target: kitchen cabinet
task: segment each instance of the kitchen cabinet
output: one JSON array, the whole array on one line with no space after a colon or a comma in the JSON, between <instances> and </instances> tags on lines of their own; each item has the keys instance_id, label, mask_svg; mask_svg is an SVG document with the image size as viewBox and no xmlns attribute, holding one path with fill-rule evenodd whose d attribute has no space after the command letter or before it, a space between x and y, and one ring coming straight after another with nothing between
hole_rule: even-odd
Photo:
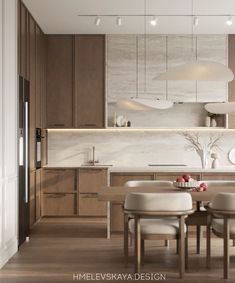
<instances>
[{"instance_id":1,"label":"kitchen cabinet","mask_svg":"<svg viewBox=\"0 0 235 283\"><path fill-rule=\"evenodd\" d=\"M35 142L36 144L36 117L35 112L36 114L36 25L34 20L30 15L29 18L29 59L30 63L29 68L30 92L30 106L29 133L29 150L30 166L30 170L35 170L35 160L36 156L35 155L36 147Z\"/></svg>"},{"instance_id":2,"label":"kitchen cabinet","mask_svg":"<svg viewBox=\"0 0 235 283\"><path fill-rule=\"evenodd\" d=\"M36 193L35 189L36 187L36 172L35 170L31 172L30 171L29 180L29 210L30 220L29 218L30 223L30 227L31 227L35 224L36 220L36 207L35 203Z\"/></svg>"},{"instance_id":3,"label":"kitchen cabinet","mask_svg":"<svg viewBox=\"0 0 235 283\"><path fill-rule=\"evenodd\" d=\"M235 75L235 35L231 34L229 35L228 36L228 63L229 67L233 72ZM235 102L235 80L232 80L232 81L228 83L228 101L231 102ZM235 113L232 113L228 114L228 128L233 129L235 128Z\"/></svg>"},{"instance_id":4,"label":"kitchen cabinet","mask_svg":"<svg viewBox=\"0 0 235 283\"><path fill-rule=\"evenodd\" d=\"M78 192L79 190L78 199L78 204L79 216L106 216L106 203L99 201L97 194L103 186L107 186L108 180L108 175L107 169L99 168L94 168L90 169L78 169Z\"/></svg>"},{"instance_id":5,"label":"kitchen cabinet","mask_svg":"<svg viewBox=\"0 0 235 283\"><path fill-rule=\"evenodd\" d=\"M44 169L42 176L42 216L60 216L67 215L65 216L71 215L71 216L76 214L76 198L77 194L76 189L76 171L72 169Z\"/></svg>"},{"instance_id":6,"label":"kitchen cabinet","mask_svg":"<svg viewBox=\"0 0 235 283\"><path fill-rule=\"evenodd\" d=\"M103 128L105 125L105 37L102 35L75 35L75 48L74 52L75 60L74 70L75 106L74 110L75 124L75 128Z\"/></svg>"},{"instance_id":7,"label":"kitchen cabinet","mask_svg":"<svg viewBox=\"0 0 235 283\"><path fill-rule=\"evenodd\" d=\"M74 103L73 98L73 58L73 35L47 35L46 38L47 58L46 63L46 87L47 91L46 96L46 126L49 128L73 128L73 107ZM89 113L88 108L84 109Z\"/></svg>"},{"instance_id":8,"label":"kitchen cabinet","mask_svg":"<svg viewBox=\"0 0 235 283\"><path fill-rule=\"evenodd\" d=\"M154 178L154 173L111 173L110 180L110 185L113 186L123 186L127 181L136 180L153 180ZM122 203L111 203L110 211L111 227L111 231L122 231L124 226L123 217L123 210Z\"/></svg>"},{"instance_id":9,"label":"kitchen cabinet","mask_svg":"<svg viewBox=\"0 0 235 283\"><path fill-rule=\"evenodd\" d=\"M235 179L235 174L231 173L202 173L201 178L201 180L205 181L214 180L230 180L234 181Z\"/></svg>"},{"instance_id":10,"label":"kitchen cabinet","mask_svg":"<svg viewBox=\"0 0 235 283\"><path fill-rule=\"evenodd\" d=\"M43 196L43 201L42 212L43 216L71 216L75 215L75 200L76 202L75 194L57 193L44 193Z\"/></svg>"},{"instance_id":11,"label":"kitchen cabinet","mask_svg":"<svg viewBox=\"0 0 235 283\"><path fill-rule=\"evenodd\" d=\"M75 170L73 169L44 169L43 172L43 193L74 193L76 190L76 179Z\"/></svg>"},{"instance_id":12,"label":"kitchen cabinet","mask_svg":"<svg viewBox=\"0 0 235 283\"><path fill-rule=\"evenodd\" d=\"M36 171L36 180L35 189L36 187L35 194L35 220L38 221L40 219L41 215L41 171L43 170L39 169L37 170Z\"/></svg>"}]
</instances>

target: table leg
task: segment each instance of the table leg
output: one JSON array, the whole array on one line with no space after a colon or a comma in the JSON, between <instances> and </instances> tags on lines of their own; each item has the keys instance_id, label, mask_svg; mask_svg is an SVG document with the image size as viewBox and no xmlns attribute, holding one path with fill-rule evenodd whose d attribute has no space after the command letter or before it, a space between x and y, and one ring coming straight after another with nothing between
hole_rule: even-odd
<instances>
[{"instance_id":1,"label":"table leg","mask_svg":"<svg viewBox=\"0 0 235 283\"><path fill-rule=\"evenodd\" d=\"M111 207L110 202L109 200L107 203L107 239L110 239L111 222L110 211Z\"/></svg>"},{"instance_id":2,"label":"table leg","mask_svg":"<svg viewBox=\"0 0 235 283\"><path fill-rule=\"evenodd\" d=\"M199 254L200 254L200 248L201 232L201 227L202 226L198 225L196 227L196 253ZM196 204L196 207L197 211L200 211L201 202L199 200Z\"/></svg>"}]
</instances>

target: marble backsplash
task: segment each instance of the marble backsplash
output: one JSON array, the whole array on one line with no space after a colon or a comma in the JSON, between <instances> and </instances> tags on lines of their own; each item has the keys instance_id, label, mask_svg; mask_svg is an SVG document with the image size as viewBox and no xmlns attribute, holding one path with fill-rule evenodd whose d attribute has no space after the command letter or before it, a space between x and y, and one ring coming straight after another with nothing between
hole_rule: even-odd
<instances>
[{"instance_id":1,"label":"marble backsplash","mask_svg":"<svg viewBox=\"0 0 235 283\"><path fill-rule=\"evenodd\" d=\"M200 159L195 151L186 150L187 143L184 137L178 131L131 130L116 130L49 130L48 133L48 166L79 166L88 162L92 156L92 146L96 147L96 157L101 164L111 164L115 166L131 167L146 166L149 164L185 164L191 167L201 167ZM220 156L219 161L221 167L230 166L235 166L231 164L228 158L228 153L235 145L235 131L224 132L220 140L220 149L214 149L213 152L218 152ZM210 135L216 136L221 134L221 132L210 132L202 131L199 133L201 142L208 142ZM212 159L210 157L208 168L210 168Z\"/></svg>"}]
</instances>

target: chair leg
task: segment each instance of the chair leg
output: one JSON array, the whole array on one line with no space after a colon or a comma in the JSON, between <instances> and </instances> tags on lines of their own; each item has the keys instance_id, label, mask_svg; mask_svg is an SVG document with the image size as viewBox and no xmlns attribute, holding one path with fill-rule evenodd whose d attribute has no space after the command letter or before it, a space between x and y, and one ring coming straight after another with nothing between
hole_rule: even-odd
<instances>
[{"instance_id":1,"label":"chair leg","mask_svg":"<svg viewBox=\"0 0 235 283\"><path fill-rule=\"evenodd\" d=\"M140 273L141 253L141 238L140 223L140 219L138 215L136 215L135 218L135 273Z\"/></svg>"},{"instance_id":2,"label":"chair leg","mask_svg":"<svg viewBox=\"0 0 235 283\"><path fill-rule=\"evenodd\" d=\"M145 240L143 239L141 239L141 264L144 265L144 261L145 251Z\"/></svg>"},{"instance_id":3,"label":"chair leg","mask_svg":"<svg viewBox=\"0 0 235 283\"><path fill-rule=\"evenodd\" d=\"M206 248L206 262L207 268L211 268L211 227L209 221L207 224L207 233Z\"/></svg>"},{"instance_id":4,"label":"chair leg","mask_svg":"<svg viewBox=\"0 0 235 283\"><path fill-rule=\"evenodd\" d=\"M185 267L185 234L184 230L185 218L184 216L180 216L179 221L179 236L180 242L179 259L180 264L179 266L179 270L180 278L182 278L184 277Z\"/></svg>"},{"instance_id":5,"label":"chair leg","mask_svg":"<svg viewBox=\"0 0 235 283\"><path fill-rule=\"evenodd\" d=\"M233 240L233 246L235 246L235 240Z\"/></svg>"},{"instance_id":6,"label":"chair leg","mask_svg":"<svg viewBox=\"0 0 235 283\"><path fill-rule=\"evenodd\" d=\"M125 267L129 266L128 265L128 257L129 255L128 256L129 251L128 244L129 239L128 226L128 215L126 214L124 214L124 259Z\"/></svg>"},{"instance_id":7,"label":"chair leg","mask_svg":"<svg viewBox=\"0 0 235 283\"><path fill-rule=\"evenodd\" d=\"M130 234L130 247L132 247L133 243L133 234Z\"/></svg>"},{"instance_id":8,"label":"chair leg","mask_svg":"<svg viewBox=\"0 0 235 283\"><path fill-rule=\"evenodd\" d=\"M165 247L169 247L169 240L165 240Z\"/></svg>"},{"instance_id":9,"label":"chair leg","mask_svg":"<svg viewBox=\"0 0 235 283\"><path fill-rule=\"evenodd\" d=\"M202 226L198 225L196 227L196 253L199 254L200 254L200 245L201 231L201 227Z\"/></svg>"},{"instance_id":10,"label":"chair leg","mask_svg":"<svg viewBox=\"0 0 235 283\"><path fill-rule=\"evenodd\" d=\"M230 238L229 227L228 218L226 217L224 217L224 279L228 279L229 267L229 236Z\"/></svg>"}]
</instances>

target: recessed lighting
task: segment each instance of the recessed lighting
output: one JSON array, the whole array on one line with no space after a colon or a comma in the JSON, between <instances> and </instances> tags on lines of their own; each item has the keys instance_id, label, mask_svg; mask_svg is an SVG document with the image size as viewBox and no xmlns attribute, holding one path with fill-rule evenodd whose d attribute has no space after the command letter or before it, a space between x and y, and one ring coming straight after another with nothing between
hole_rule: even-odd
<instances>
[{"instance_id":1,"label":"recessed lighting","mask_svg":"<svg viewBox=\"0 0 235 283\"><path fill-rule=\"evenodd\" d=\"M229 27L230 26L233 24L233 17L231 16L230 15L226 21L226 23Z\"/></svg>"},{"instance_id":2,"label":"recessed lighting","mask_svg":"<svg viewBox=\"0 0 235 283\"><path fill-rule=\"evenodd\" d=\"M116 20L116 22L117 26L121 26L122 24L122 19L119 15Z\"/></svg>"},{"instance_id":3,"label":"recessed lighting","mask_svg":"<svg viewBox=\"0 0 235 283\"><path fill-rule=\"evenodd\" d=\"M156 26L158 24L158 20L157 17L152 17L152 20L151 18L150 23L152 26Z\"/></svg>"},{"instance_id":4,"label":"recessed lighting","mask_svg":"<svg viewBox=\"0 0 235 283\"><path fill-rule=\"evenodd\" d=\"M96 17L95 20L95 22L94 22L96 26L99 26L100 25L101 19L100 17Z\"/></svg>"},{"instance_id":5,"label":"recessed lighting","mask_svg":"<svg viewBox=\"0 0 235 283\"><path fill-rule=\"evenodd\" d=\"M199 22L198 16L197 18L196 15L193 19L193 24L194 26L198 26Z\"/></svg>"}]
</instances>

